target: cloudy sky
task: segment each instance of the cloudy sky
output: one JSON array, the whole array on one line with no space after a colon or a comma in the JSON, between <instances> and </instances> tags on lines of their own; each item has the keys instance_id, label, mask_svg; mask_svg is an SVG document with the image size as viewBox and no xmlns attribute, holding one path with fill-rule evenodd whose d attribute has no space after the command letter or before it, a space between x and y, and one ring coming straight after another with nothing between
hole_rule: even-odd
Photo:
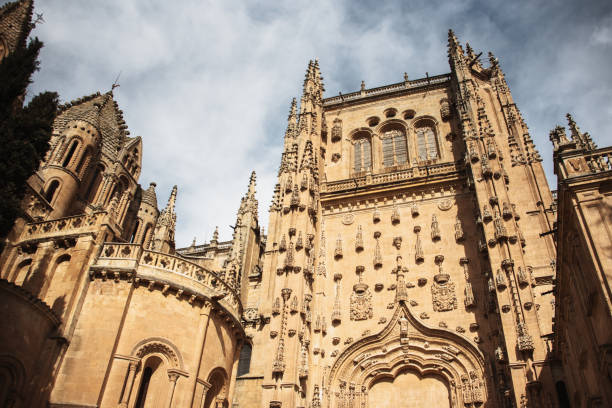
<instances>
[{"instance_id":1,"label":"cloudy sky","mask_svg":"<svg viewBox=\"0 0 612 408\"><path fill-rule=\"evenodd\" d=\"M564 113L571 111L583 131L590 131L598 145L612 145L612 1L526 1L416 0L408 1L300 0L286 1L118 0L36 1L36 12L43 13L45 23L39 24L33 33L44 41L40 67L30 91L56 90L64 102L97 91L107 91L121 71L115 95L132 135L142 135L144 143L142 186L156 180L159 205L164 206L173 183L179 185L177 246L189 245L195 235L199 243L209 240L216 224L220 226L221 239L229 239L240 197L245 193L251 169L257 171L261 222L266 226L290 99L298 96L309 58L319 58L327 96L356 91L363 79L368 88L402 81L404 71L413 79L449 72L446 52L447 28L453 28L463 44L467 41L478 51L492 51L498 57L516 101L545 160L549 182L554 182L548 132L556 123L565 124Z\"/></svg>"}]
</instances>

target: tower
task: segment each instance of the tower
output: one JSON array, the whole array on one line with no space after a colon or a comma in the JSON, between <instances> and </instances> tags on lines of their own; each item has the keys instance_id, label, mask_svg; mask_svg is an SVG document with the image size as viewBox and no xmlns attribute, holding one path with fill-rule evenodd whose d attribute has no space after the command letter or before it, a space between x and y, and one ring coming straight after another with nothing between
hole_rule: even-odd
<instances>
[{"instance_id":1,"label":"tower","mask_svg":"<svg viewBox=\"0 0 612 408\"><path fill-rule=\"evenodd\" d=\"M264 326L253 336L253 362L251 375L263 377L261 401L237 396L239 406L286 407L313 407L378 406L384 401L394 406L390 393L418 404L512 406L555 404L555 396L548 352L552 329L551 292L556 252L550 232L556 213L539 157L511 94L499 63L491 53L485 69L471 46L464 50L451 30L448 41L450 73L373 88L325 98L317 61L309 63L299 107L292 100L278 178L273 198L264 260L260 309Z\"/></svg>"}]
</instances>

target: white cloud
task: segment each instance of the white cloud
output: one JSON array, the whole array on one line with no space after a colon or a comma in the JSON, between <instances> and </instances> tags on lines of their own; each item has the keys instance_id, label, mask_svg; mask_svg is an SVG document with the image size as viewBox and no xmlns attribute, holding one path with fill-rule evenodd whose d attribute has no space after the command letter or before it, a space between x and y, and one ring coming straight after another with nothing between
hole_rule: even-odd
<instances>
[{"instance_id":1,"label":"white cloud","mask_svg":"<svg viewBox=\"0 0 612 408\"><path fill-rule=\"evenodd\" d=\"M255 6L249 2L184 0L178 3L165 0L103 1L83 0L76 2L37 2L37 12L44 12L45 22L33 32L46 43L41 55L41 70L36 76L32 91L57 90L65 101L99 90L107 91L121 70L120 87L114 92L133 135L143 135L144 147L142 185L157 181L160 207L164 205L172 185L179 185L177 245L188 245L196 235L199 243L210 238L216 224L220 226L221 239L229 239L240 197L245 193L251 169L257 170L260 216L265 227L276 174L290 97L299 97L304 71L309 59L319 57L328 95L357 90L362 79L370 87L401 81L404 70L413 78L447 72L446 31L452 26L463 41L468 40L474 48L495 51L508 78L514 96L547 163L546 168L552 181L548 130L563 119L564 111L573 110L580 125L603 143L612 118L610 109L603 111L598 107L609 106L612 80L607 72L612 56L601 52L601 44L610 44L610 20L605 3L590 13L587 6L474 1L432 2L377 1L369 2L302 0L290 2L261 1Z\"/></svg>"}]
</instances>

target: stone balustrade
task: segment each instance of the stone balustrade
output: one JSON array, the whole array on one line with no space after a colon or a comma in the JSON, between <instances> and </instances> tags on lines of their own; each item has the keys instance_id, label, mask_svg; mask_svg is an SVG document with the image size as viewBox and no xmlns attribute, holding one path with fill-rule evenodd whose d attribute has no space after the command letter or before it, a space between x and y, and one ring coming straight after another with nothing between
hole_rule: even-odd
<instances>
[{"instance_id":1,"label":"stone balustrade","mask_svg":"<svg viewBox=\"0 0 612 408\"><path fill-rule=\"evenodd\" d=\"M381 87L373 88L332 97L323 100L323 105L326 107L341 103L347 102L369 97L383 95L404 90L417 88L444 83L450 81L450 74L442 74L444 75L439 75L415 80L397 83Z\"/></svg>"},{"instance_id":2,"label":"stone balustrade","mask_svg":"<svg viewBox=\"0 0 612 408\"><path fill-rule=\"evenodd\" d=\"M93 268L109 270L120 269L134 269L136 277L143 277L143 279L150 280L150 276L146 273L147 269L162 272L161 277L166 280L172 280L173 275L182 278L186 278L194 284L193 289L198 292L202 285L205 289L204 293L208 297L214 298L236 317L239 317L242 311L242 306L238 296L232 288L215 273L187 260L180 257L145 249L139 244L115 243L105 243L98 259ZM184 286L185 279L175 279L179 286Z\"/></svg>"},{"instance_id":3,"label":"stone balustrade","mask_svg":"<svg viewBox=\"0 0 612 408\"><path fill-rule=\"evenodd\" d=\"M92 230L93 228L102 224L107 212L97 212L92 214L85 214L74 216L61 218L50 221L42 221L27 224L22 233L20 240L23 241L34 239L40 239L62 235L79 234L85 232L89 232L90 226Z\"/></svg>"},{"instance_id":4,"label":"stone balustrade","mask_svg":"<svg viewBox=\"0 0 612 408\"><path fill-rule=\"evenodd\" d=\"M612 171L612 147L603 148L594 150L588 154L584 155L589 170L593 173L608 171Z\"/></svg>"},{"instance_id":5,"label":"stone balustrade","mask_svg":"<svg viewBox=\"0 0 612 408\"><path fill-rule=\"evenodd\" d=\"M435 175L457 172L462 170L462 166L452 162L436 164L428 166L422 166L409 168L402 170L389 172L385 171L379 174L365 175L337 181L322 183L321 192L335 192L367 186L397 182Z\"/></svg>"}]
</instances>

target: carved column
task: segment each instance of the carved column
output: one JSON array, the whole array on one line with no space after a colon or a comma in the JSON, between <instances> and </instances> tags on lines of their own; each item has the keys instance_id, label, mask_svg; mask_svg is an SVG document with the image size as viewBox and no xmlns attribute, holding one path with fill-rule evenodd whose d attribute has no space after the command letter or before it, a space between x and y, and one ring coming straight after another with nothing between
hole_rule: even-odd
<instances>
[{"instance_id":1,"label":"carved column","mask_svg":"<svg viewBox=\"0 0 612 408\"><path fill-rule=\"evenodd\" d=\"M119 407L127 407L132 390L135 378L135 374L138 368L140 361L130 361L129 364L126 382L126 386L123 394L120 401Z\"/></svg>"},{"instance_id":2,"label":"carved column","mask_svg":"<svg viewBox=\"0 0 612 408\"><path fill-rule=\"evenodd\" d=\"M199 383L201 384L203 389L202 391L202 395L200 401L201 402L197 405L198 406L193 408L204 408L204 404L206 399L207 393L210 390L211 386L208 382L202 381Z\"/></svg>"},{"instance_id":3,"label":"carved column","mask_svg":"<svg viewBox=\"0 0 612 408\"><path fill-rule=\"evenodd\" d=\"M178 380L179 374L174 372L168 372L168 374L170 382L170 389L169 389L167 401L168 401L167 406L167 408L171 408L172 406L172 402L175 389L177 380Z\"/></svg>"},{"instance_id":4,"label":"carved column","mask_svg":"<svg viewBox=\"0 0 612 408\"><path fill-rule=\"evenodd\" d=\"M200 317L198 327L196 345L196 351L195 355L198 357L196 365L196 369L190 379L189 389L191 389L191 400L189 406L193 408L197 383L197 379L199 374L206 336L207 329L210 318L211 304L209 301L205 300L200 313Z\"/></svg>"}]
</instances>

